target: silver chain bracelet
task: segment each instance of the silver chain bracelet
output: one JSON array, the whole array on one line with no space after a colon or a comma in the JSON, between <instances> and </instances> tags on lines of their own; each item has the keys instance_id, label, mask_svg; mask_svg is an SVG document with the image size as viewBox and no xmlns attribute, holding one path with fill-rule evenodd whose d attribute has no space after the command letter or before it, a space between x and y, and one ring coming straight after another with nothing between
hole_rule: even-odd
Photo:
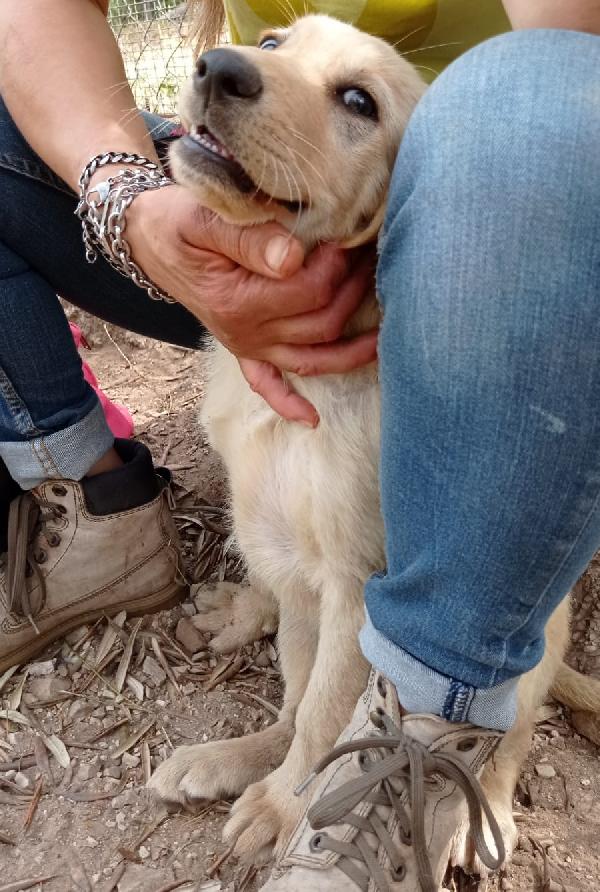
<instances>
[{"instance_id":1,"label":"silver chain bracelet","mask_svg":"<svg viewBox=\"0 0 600 892\"><path fill-rule=\"evenodd\" d=\"M87 261L94 264L99 252L117 270L147 292L151 299L174 303L174 299L147 278L138 264L132 259L130 247L125 237L126 223L126 213L136 196L146 191L172 185L173 181L164 174L157 164L140 155L125 153L110 152L92 158L83 170L79 182L79 202L75 212L82 224L83 238ZM89 188L91 179L99 168L115 164L127 164L137 166L140 170L122 169L108 179Z\"/></svg>"}]
</instances>

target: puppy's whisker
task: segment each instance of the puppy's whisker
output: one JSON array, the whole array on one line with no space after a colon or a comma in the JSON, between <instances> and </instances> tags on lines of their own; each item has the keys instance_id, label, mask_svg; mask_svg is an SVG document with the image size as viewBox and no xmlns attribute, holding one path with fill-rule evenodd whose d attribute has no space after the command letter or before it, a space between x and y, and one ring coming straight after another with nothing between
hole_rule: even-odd
<instances>
[{"instance_id":1,"label":"puppy's whisker","mask_svg":"<svg viewBox=\"0 0 600 892\"><path fill-rule=\"evenodd\" d=\"M284 148L292 158L292 162L294 159L294 155L301 159L304 163L308 165L319 179L327 191L327 184L321 172L316 168L312 162L296 149L287 145L288 144L274 135L272 135L275 140L284 147Z\"/></svg>"},{"instance_id":2,"label":"puppy's whisker","mask_svg":"<svg viewBox=\"0 0 600 892\"><path fill-rule=\"evenodd\" d=\"M396 48L407 40L421 31L426 30L426 26L422 26L408 33L401 38L392 45L393 48Z\"/></svg>"},{"instance_id":3,"label":"puppy's whisker","mask_svg":"<svg viewBox=\"0 0 600 892\"><path fill-rule=\"evenodd\" d=\"M440 72L428 66L421 65L419 64L413 63L413 64L415 68L430 72L431 73L436 77L440 74Z\"/></svg>"},{"instance_id":4,"label":"puppy's whisker","mask_svg":"<svg viewBox=\"0 0 600 892\"><path fill-rule=\"evenodd\" d=\"M404 57L415 53L422 52L439 48L454 46L461 46L463 43L456 41L455 42L441 43L436 45L432 45L421 47L416 48L409 50L399 52L400 55Z\"/></svg>"},{"instance_id":5,"label":"puppy's whisker","mask_svg":"<svg viewBox=\"0 0 600 892\"><path fill-rule=\"evenodd\" d=\"M294 137L305 143L309 147L320 155L327 161L327 155L317 146L299 132L292 127L288 125L288 128Z\"/></svg>"},{"instance_id":6,"label":"puppy's whisker","mask_svg":"<svg viewBox=\"0 0 600 892\"><path fill-rule=\"evenodd\" d=\"M276 0L276 4L282 14L283 18L287 25L292 25L297 20L298 16L291 3L290 0Z\"/></svg>"},{"instance_id":7,"label":"puppy's whisker","mask_svg":"<svg viewBox=\"0 0 600 892\"><path fill-rule=\"evenodd\" d=\"M256 198L260 192L262 188L263 181L266 167L266 153L264 149L262 149L262 157L263 155L262 163L262 167L260 176L257 182L255 191L252 196L252 199Z\"/></svg>"}]
</instances>

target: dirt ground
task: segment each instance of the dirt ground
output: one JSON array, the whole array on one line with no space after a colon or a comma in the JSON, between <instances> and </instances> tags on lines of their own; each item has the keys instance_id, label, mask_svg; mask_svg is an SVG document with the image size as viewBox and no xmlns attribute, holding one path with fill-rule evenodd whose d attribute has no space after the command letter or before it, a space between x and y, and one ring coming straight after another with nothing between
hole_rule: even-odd
<instances>
[{"instance_id":1,"label":"dirt ground","mask_svg":"<svg viewBox=\"0 0 600 892\"><path fill-rule=\"evenodd\" d=\"M142 786L151 769L180 744L230 737L256 730L274 721L281 694L274 642L263 641L228 659L213 656L205 639L185 622L196 611L192 599L175 609L138 621L123 616L78 630L30 664L0 678L0 892L19 890L125 892L167 892L173 890L256 892L269 873L238 865L226 852L219 836L230 804L210 804L198 814L165 814L149 801ZM221 469L195 422L203 388L200 362L191 352L145 341L96 324L86 331L94 348L86 356L106 393L132 410L138 436L149 445L157 462L167 464L174 472L177 521L184 541L188 571L199 584L214 586L222 577L240 579L244 570L229 535L223 507L226 496ZM598 748L573 732L563 709L550 703L541 713L534 745L520 782L515 805L521 840L512 865L486 888L519 892L559 892L567 890L600 890L600 777ZM484 889L485 883L461 884L461 889Z\"/></svg>"}]
</instances>

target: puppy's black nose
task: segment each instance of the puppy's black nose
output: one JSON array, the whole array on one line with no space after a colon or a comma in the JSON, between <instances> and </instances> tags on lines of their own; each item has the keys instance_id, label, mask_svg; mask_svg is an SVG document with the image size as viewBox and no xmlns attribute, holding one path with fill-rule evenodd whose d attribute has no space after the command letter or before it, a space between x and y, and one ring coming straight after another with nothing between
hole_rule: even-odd
<instances>
[{"instance_id":1,"label":"puppy's black nose","mask_svg":"<svg viewBox=\"0 0 600 892\"><path fill-rule=\"evenodd\" d=\"M261 75L257 67L241 53L225 47L205 52L198 61L195 78L196 90L204 97L207 102L213 99L223 99L232 97L247 99L255 99L261 94L263 87Z\"/></svg>"}]
</instances>

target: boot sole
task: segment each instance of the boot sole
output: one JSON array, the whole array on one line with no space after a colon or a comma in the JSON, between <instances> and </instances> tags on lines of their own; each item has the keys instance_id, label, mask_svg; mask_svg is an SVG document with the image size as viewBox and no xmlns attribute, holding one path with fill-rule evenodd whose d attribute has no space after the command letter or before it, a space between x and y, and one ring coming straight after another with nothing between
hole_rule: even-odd
<instances>
[{"instance_id":1,"label":"boot sole","mask_svg":"<svg viewBox=\"0 0 600 892\"><path fill-rule=\"evenodd\" d=\"M129 616L137 616L156 613L177 606L185 597L188 591L188 587L175 582L160 591L144 599L137 598L131 601L126 601L108 608L87 611L69 619L36 637L33 641L11 656L0 660L0 674L13 666L25 664L38 655L49 645L61 638L69 632L83 625L94 622L104 616L112 617L125 610Z\"/></svg>"}]
</instances>

